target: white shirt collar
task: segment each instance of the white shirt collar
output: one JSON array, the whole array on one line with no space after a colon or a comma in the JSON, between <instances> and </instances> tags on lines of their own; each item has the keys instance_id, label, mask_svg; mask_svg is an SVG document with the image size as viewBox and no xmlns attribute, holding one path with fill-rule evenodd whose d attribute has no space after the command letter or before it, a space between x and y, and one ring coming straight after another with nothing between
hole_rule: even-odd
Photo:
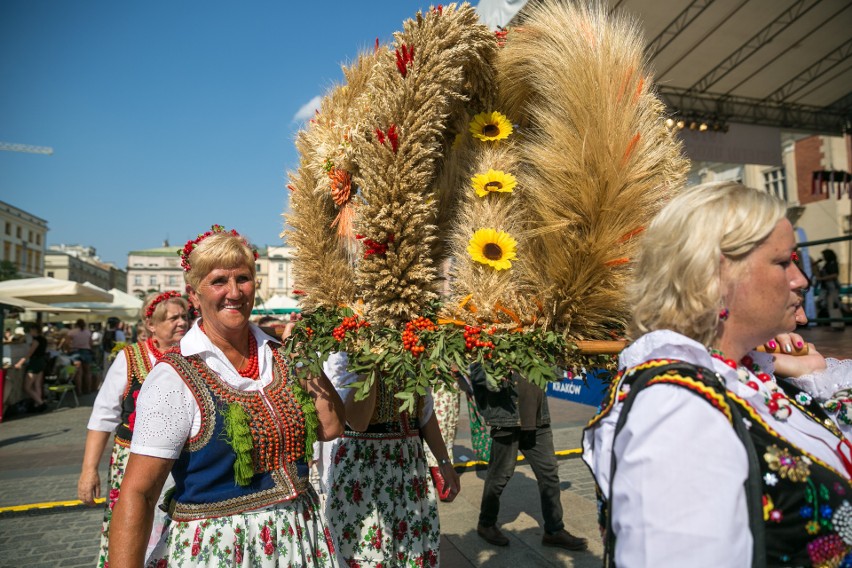
<instances>
[{"instance_id":1,"label":"white shirt collar","mask_svg":"<svg viewBox=\"0 0 852 568\"><path fill-rule=\"evenodd\" d=\"M693 339L671 330L656 330L642 336L621 352L619 359L619 369L630 368L649 360L658 359L675 359L714 370L723 377L727 388L742 397L748 398L757 393L740 382L736 371L718 359L712 357L706 347ZM763 372L771 374L774 370L773 355L752 351L748 353Z\"/></svg>"},{"instance_id":2,"label":"white shirt collar","mask_svg":"<svg viewBox=\"0 0 852 568\"><path fill-rule=\"evenodd\" d=\"M194 355L200 355L203 361L226 382L232 386L245 390L252 390L249 385L258 383L252 379L241 377L219 348L215 346L205 333L199 327L200 321L199 319L180 341L181 354L186 357ZM259 353L259 362L260 384L264 386L272 380L272 351L280 342L262 331L259 327L250 323L248 328L257 341ZM267 344L270 348L266 349Z\"/></svg>"}]
</instances>

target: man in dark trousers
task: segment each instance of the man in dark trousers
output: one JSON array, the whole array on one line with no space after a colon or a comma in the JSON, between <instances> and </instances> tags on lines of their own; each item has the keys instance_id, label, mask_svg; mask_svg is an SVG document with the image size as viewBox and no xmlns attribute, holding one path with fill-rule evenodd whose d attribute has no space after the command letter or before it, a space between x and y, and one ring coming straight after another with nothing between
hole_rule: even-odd
<instances>
[{"instance_id":1,"label":"man in dark trousers","mask_svg":"<svg viewBox=\"0 0 852 568\"><path fill-rule=\"evenodd\" d=\"M482 365L475 364L470 367L470 377L477 406L491 430L492 441L490 461L484 486L477 532L485 541L498 546L507 546L510 540L496 527L501 494L514 473L517 455L520 450L532 467L539 489L544 526L543 545L578 551L587 550L587 540L570 534L564 527L558 473L558 464L555 456L547 398L544 391L516 373L512 375L504 388L493 390L488 387Z\"/></svg>"}]
</instances>

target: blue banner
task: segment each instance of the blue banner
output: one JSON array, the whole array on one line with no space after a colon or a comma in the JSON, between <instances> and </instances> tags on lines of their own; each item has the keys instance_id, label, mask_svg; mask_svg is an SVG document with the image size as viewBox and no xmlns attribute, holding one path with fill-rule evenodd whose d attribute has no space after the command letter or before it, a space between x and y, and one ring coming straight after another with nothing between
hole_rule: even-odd
<instances>
[{"instance_id":1,"label":"blue banner","mask_svg":"<svg viewBox=\"0 0 852 568\"><path fill-rule=\"evenodd\" d=\"M570 371L564 371L562 380L549 383L546 391L548 396L568 400L582 404L598 407L602 400L612 373L602 369L592 369L576 375Z\"/></svg>"}]
</instances>

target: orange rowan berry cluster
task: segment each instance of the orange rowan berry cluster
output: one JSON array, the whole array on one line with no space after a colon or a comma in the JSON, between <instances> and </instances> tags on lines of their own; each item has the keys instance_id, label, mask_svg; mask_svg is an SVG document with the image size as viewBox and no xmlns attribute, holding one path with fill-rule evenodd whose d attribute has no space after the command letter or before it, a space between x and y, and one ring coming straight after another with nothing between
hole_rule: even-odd
<instances>
[{"instance_id":1,"label":"orange rowan berry cluster","mask_svg":"<svg viewBox=\"0 0 852 568\"><path fill-rule=\"evenodd\" d=\"M476 348L489 349L494 349L495 345L491 340L481 340L481 334L484 328L480 326L465 326L463 334L465 341L465 345L468 350L472 350ZM491 336L497 329L492 328L486 332ZM490 358L491 353L486 353L486 357Z\"/></svg>"},{"instance_id":2,"label":"orange rowan berry cluster","mask_svg":"<svg viewBox=\"0 0 852 568\"><path fill-rule=\"evenodd\" d=\"M405 329L402 334L403 348L409 350L413 355L418 356L425 351L425 347L419 342L419 338L417 331L423 330L428 331L435 331L437 328L434 322L427 318L421 316L407 323Z\"/></svg>"},{"instance_id":3,"label":"orange rowan berry cluster","mask_svg":"<svg viewBox=\"0 0 852 568\"><path fill-rule=\"evenodd\" d=\"M369 327L369 323L362 320L360 322L357 315L344 317L340 325L335 328L332 333L333 338L339 341L343 341L347 332L351 330L356 330L362 327Z\"/></svg>"}]
</instances>

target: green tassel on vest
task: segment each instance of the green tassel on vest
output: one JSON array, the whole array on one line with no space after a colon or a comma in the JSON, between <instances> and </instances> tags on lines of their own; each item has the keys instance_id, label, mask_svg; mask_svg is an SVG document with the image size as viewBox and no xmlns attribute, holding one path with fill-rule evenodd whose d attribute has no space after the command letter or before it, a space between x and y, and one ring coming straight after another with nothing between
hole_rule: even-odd
<instances>
[{"instance_id":1,"label":"green tassel on vest","mask_svg":"<svg viewBox=\"0 0 852 568\"><path fill-rule=\"evenodd\" d=\"M292 394L299 404L303 413L305 421L305 459L309 464L313 456L313 452L314 444L317 440L317 430L319 425L316 408L313 400L309 393L302 387L298 380L294 380L291 384Z\"/></svg>"},{"instance_id":2,"label":"green tassel on vest","mask_svg":"<svg viewBox=\"0 0 852 568\"><path fill-rule=\"evenodd\" d=\"M239 403L229 403L223 414L226 440L235 452L236 458L234 465L234 474L236 483L242 486L246 486L250 484L254 476L254 466L252 458L253 444L249 426L249 416Z\"/></svg>"}]
</instances>

